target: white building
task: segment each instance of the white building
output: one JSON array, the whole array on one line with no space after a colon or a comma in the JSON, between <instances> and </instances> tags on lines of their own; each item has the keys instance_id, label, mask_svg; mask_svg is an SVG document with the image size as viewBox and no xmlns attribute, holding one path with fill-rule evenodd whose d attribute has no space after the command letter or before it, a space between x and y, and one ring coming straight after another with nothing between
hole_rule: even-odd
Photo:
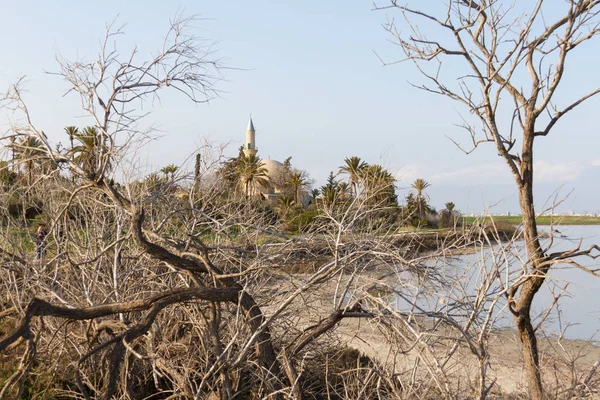
<instances>
[{"instance_id":1,"label":"white building","mask_svg":"<svg viewBox=\"0 0 600 400\"><path fill-rule=\"evenodd\" d=\"M283 195L277 184L283 184L285 179L285 175L287 172L283 164L277 160L265 159L262 162L269 178L270 184L266 187L261 187L258 191L265 200L275 201ZM246 131L245 140L243 151L246 157L253 155L257 155L258 149L256 146L256 132L252 118L250 117ZM300 195L301 200L304 205L308 204L311 198L307 191L302 191Z\"/></svg>"}]
</instances>

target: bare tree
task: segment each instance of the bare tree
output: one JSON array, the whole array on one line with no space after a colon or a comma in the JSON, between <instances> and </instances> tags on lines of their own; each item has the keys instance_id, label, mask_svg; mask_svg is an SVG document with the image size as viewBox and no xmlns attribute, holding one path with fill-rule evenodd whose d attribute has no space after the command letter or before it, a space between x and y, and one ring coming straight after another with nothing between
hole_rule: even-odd
<instances>
[{"instance_id":1,"label":"bare tree","mask_svg":"<svg viewBox=\"0 0 600 400\"><path fill-rule=\"evenodd\" d=\"M557 100L557 93L568 72L577 73L576 65L567 66L567 61L574 52L600 33L600 2L592 0L566 1L558 5L554 2L539 0L530 5L493 0L449 0L444 7L436 9L431 6L405 4L392 0L385 5L375 4L376 9L397 10L401 15L403 22L388 21L384 27L396 40L406 55L401 61L410 61L425 79L426 83L414 85L431 93L447 97L463 105L474 117L474 121L465 120L463 127L470 133L473 147L466 150L468 154L483 143L492 143L511 171L519 192L519 199L523 220L523 229L528 257L523 265L521 277L511 284L506 294L522 344L528 385L532 397L538 399L544 397L540 373L536 335L531 319L531 305L536 294L544 282L551 267L558 263L567 263L584 268L573 259L578 256L591 256L594 248L582 249L578 247L568 252L551 253L540 245L533 199L535 138L547 136L565 115L600 92L600 88L595 88L568 102ZM546 9L556 11L559 6L563 12L553 21L543 16ZM457 75L451 78L448 74L453 69Z\"/></svg>"},{"instance_id":2,"label":"bare tree","mask_svg":"<svg viewBox=\"0 0 600 400\"><path fill-rule=\"evenodd\" d=\"M489 349L495 320L501 315L507 293L523 275L510 267L518 258L513 241L500 248L490 246L499 239L477 230L464 235L403 232L396 205L389 201L391 180L357 197L333 192L332 202L317 202L316 223L294 238L276 230L278 219L268 205L233 194L220 170L224 162L223 147L205 142L200 150L202 160L189 172L184 163L178 171L176 187L155 173L142 177L133 153L146 134L139 104L174 86L195 101L204 101L215 93L210 76L219 76L210 52L185 29L190 20L174 20L162 50L148 62L137 62L135 53L125 58L109 49L107 38L97 61L74 63L61 59L62 75L94 123L85 135L99 135L91 162L79 162L81 153L53 147L28 112L19 84L1 98L6 110L17 112L9 137L35 138L41 143L35 157L59 168L23 179L27 171L18 169L0 194L0 356L14 360L6 379L0 380L0 397L25 397L37 393L49 397L123 399L153 396L169 398L334 398L363 399L433 397L485 397L500 390L490 366L500 364ZM47 258L33 260L29 220L10 204L16 200L27 208L35 204L49 228ZM485 261L466 269L449 267L451 256L474 244L491 249ZM591 393L596 376L593 368L576 390ZM381 352L372 352L364 343L380 346Z\"/></svg>"}]
</instances>

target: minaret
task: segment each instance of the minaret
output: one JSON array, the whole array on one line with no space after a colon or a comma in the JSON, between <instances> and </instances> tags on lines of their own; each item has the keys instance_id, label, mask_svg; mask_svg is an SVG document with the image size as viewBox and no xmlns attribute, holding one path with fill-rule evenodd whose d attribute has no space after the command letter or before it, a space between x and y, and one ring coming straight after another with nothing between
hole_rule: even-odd
<instances>
[{"instance_id":1,"label":"minaret","mask_svg":"<svg viewBox=\"0 0 600 400\"><path fill-rule=\"evenodd\" d=\"M258 152L257 151L255 143L255 130L251 116L248 123L248 126L246 132L246 142L244 146L244 153L246 157L251 156L249 155L254 155Z\"/></svg>"}]
</instances>

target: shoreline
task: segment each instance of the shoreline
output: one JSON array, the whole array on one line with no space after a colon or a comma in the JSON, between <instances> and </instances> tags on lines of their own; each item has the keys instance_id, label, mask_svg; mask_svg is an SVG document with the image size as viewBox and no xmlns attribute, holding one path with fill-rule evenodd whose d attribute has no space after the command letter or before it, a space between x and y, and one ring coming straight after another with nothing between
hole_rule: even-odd
<instances>
[{"instance_id":1,"label":"shoreline","mask_svg":"<svg viewBox=\"0 0 600 400\"><path fill-rule=\"evenodd\" d=\"M544 215L536 217L537 226L550 226L583 225L600 225L600 216L589 216ZM492 216L488 215L483 215L479 216L462 216L461 221L466 225L472 224L476 221L488 221L492 219L495 223L505 223L517 226L521 225L522 217L521 215L508 216L504 215L501 216L497 215Z\"/></svg>"},{"instance_id":2,"label":"shoreline","mask_svg":"<svg viewBox=\"0 0 600 400\"><path fill-rule=\"evenodd\" d=\"M424 347L420 345L412 346L410 340L410 330L405 332L409 340L390 337L389 323L400 324L400 320L394 318L383 324L376 318L343 319L328 335L333 342L354 350L374 361L378 365L396 375L405 377L415 374L424 382L432 378L420 368L417 372L412 371L419 362L435 365L431 353L441 355L455 343L460 343L459 348L447 362L448 368L443 371L451 386L465 394L477 386L479 360L455 329L443 324L434 329L429 329L428 324L416 314L409 325L418 324L424 335L432 339ZM538 334L538 341L543 377L549 393L556 393L565 388L574 376L586 376L591 373L596 381L594 364L600 361L600 347L591 340L566 338L552 334ZM490 328L486 335L487 383L495 382L489 396L526 396L525 372L520 340L513 325ZM340 281L327 281L314 291L309 292L297 306L312 310L311 314L297 320L297 328L301 330L326 318L334 309L334 301L338 288L349 284L351 297L383 281L392 286L398 277L391 271L373 270L360 272L352 277L345 277ZM280 295L291 292L311 275L299 274L292 276L282 274L268 285ZM476 337L479 331L475 328L471 333ZM266 314L273 310L265 310ZM294 312L295 306L289 312Z\"/></svg>"}]
</instances>

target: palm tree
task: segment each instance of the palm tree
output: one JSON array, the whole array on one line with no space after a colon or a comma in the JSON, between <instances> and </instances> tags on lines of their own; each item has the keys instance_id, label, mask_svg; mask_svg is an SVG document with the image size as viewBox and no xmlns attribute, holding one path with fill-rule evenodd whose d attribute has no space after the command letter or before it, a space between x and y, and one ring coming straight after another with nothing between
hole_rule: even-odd
<instances>
[{"instance_id":1,"label":"palm tree","mask_svg":"<svg viewBox=\"0 0 600 400\"><path fill-rule=\"evenodd\" d=\"M145 184L147 191L151 193L159 190L163 182L163 179L156 173L150 173L145 180Z\"/></svg>"},{"instance_id":2,"label":"palm tree","mask_svg":"<svg viewBox=\"0 0 600 400\"><path fill-rule=\"evenodd\" d=\"M269 181L268 171L265 167L261 159L255 154L249 154L241 159L239 164L237 167L237 173L244 188L244 192L247 199L252 194L254 194L256 187L260 186L264 187L268 185Z\"/></svg>"},{"instance_id":3,"label":"palm tree","mask_svg":"<svg viewBox=\"0 0 600 400\"><path fill-rule=\"evenodd\" d=\"M342 183L339 183L338 190L339 193L342 198L346 198L350 193L351 196L353 192L351 187L348 183L344 182L340 182Z\"/></svg>"},{"instance_id":4,"label":"palm tree","mask_svg":"<svg viewBox=\"0 0 600 400\"><path fill-rule=\"evenodd\" d=\"M439 214L439 223L440 227L445 228L452 227L456 227L458 220L457 216L458 212L455 209L455 204L452 202L448 202L444 204L446 208L442 210Z\"/></svg>"},{"instance_id":5,"label":"palm tree","mask_svg":"<svg viewBox=\"0 0 600 400\"><path fill-rule=\"evenodd\" d=\"M366 162L362 161L360 157L352 156L352 157L344 159L345 164L340 167L340 173L344 173L349 175L348 182L352 188L354 196L358 196L358 190L357 186L362 173L368 165Z\"/></svg>"},{"instance_id":6,"label":"palm tree","mask_svg":"<svg viewBox=\"0 0 600 400\"><path fill-rule=\"evenodd\" d=\"M108 150L104 138L95 126L85 127L81 132L77 128L69 127L65 129L72 138L80 144L71 146L69 153L75 163L76 163L92 178L96 177L101 169L110 167L110 163L107 158L108 156Z\"/></svg>"},{"instance_id":7,"label":"palm tree","mask_svg":"<svg viewBox=\"0 0 600 400\"><path fill-rule=\"evenodd\" d=\"M374 164L366 166L363 170L360 177L364 183L366 194L370 202L377 204L392 203L396 202L395 185L396 180L392 174L380 165Z\"/></svg>"},{"instance_id":8,"label":"palm tree","mask_svg":"<svg viewBox=\"0 0 600 400\"><path fill-rule=\"evenodd\" d=\"M279 214L281 218L285 219L290 212L296 205L297 204L292 197L288 195L284 195L279 198L275 207L276 210Z\"/></svg>"},{"instance_id":9,"label":"palm tree","mask_svg":"<svg viewBox=\"0 0 600 400\"><path fill-rule=\"evenodd\" d=\"M321 198L324 204L328 207L332 205L335 201L337 197L338 193L338 192L337 188L327 187L329 186L323 186L321 190Z\"/></svg>"},{"instance_id":10,"label":"palm tree","mask_svg":"<svg viewBox=\"0 0 600 400\"><path fill-rule=\"evenodd\" d=\"M239 172L242 161L245 157L244 150L244 146L241 146L238 151L238 155L235 157L229 158L223 162L217 172L218 176L223 180L229 190L238 187L240 181Z\"/></svg>"},{"instance_id":11,"label":"palm tree","mask_svg":"<svg viewBox=\"0 0 600 400\"><path fill-rule=\"evenodd\" d=\"M65 132L69 136L70 144L70 148L73 148L74 146L74 140L75 136L79 134L79 131L77 127L73 126L68 126L64 128Z\"/></svg>"},{"instance_id":12,"label":"palm tree","mask_svg":"<svg viewBox=\"0 0 600 400\"><path fill-rule=\"evenodd\" d=\"M320 190L315 188L316 189L312 189L310 193L312 198L315 200L320 196L321 192Z\"/></svg>"},{"instance_id":13,"label":"palm tree","mask_svg":"<svg viewBox=\"0 0 600 400\"><path fill-rule=\"evenodd\" d=\"M424 193L425 189L431 186L428 182L421 178L417 178L411 186L414 190L415 194L415 198L416 210L420 218L424 218L426 212L428 208L428 204L429 196Z\"/></svg>"},{"instance_id":14,"label":"palm tree","mask_svg":"<svg viewBox=\"0 0 600 400\"><path fill-rule=\"evenodd\" d=\"M32 174L35 168L37 162L41 160L45 154L42 148L42 142L33 136L25 136L20 142L13 144L13 152L19 163L23 163L25 165L27 180L27 185L30 185L32 181Z\"/></svg>"},{"instance_id":15,"label":"palm tree","mask_svg":"<svg viewBox=\"0 0 600 400\"><path fill-rule=\"evenodd\" d=\"M308 183L308 182L303 172L298 171L294 171L296 172L292 172L288 181L288 185L292 188L294 202L299 205L299 201L300 193L301 189L305 187Z\"/></svg>"},{"instance_id":16,"label":"palm tree","mask_svg":"<svg viewBox=\"0 0 600 400\"><path fill-rule=\"evenodd\" d=\"M161 169L160 171L164 174L166 179L171 181L172 183L175 179L175 174L179 168L179 167L174 164L169 164Z\"/></svg>"},{"instance_id":17,"label":"palm tree","mask_svg":"<svg viewBox=\"0 0 600 400\"><path fill-rule=\"evenodd\" d=\"M74 139L75 137L79 132L78 128L74 126L68 126L64 128L66 134L68 135L70 143L70 148L71 150L74 146ZM73 173L72 175L72 180L73 184L75 180L75 177Z\"/></svg>"}]
</instances>

